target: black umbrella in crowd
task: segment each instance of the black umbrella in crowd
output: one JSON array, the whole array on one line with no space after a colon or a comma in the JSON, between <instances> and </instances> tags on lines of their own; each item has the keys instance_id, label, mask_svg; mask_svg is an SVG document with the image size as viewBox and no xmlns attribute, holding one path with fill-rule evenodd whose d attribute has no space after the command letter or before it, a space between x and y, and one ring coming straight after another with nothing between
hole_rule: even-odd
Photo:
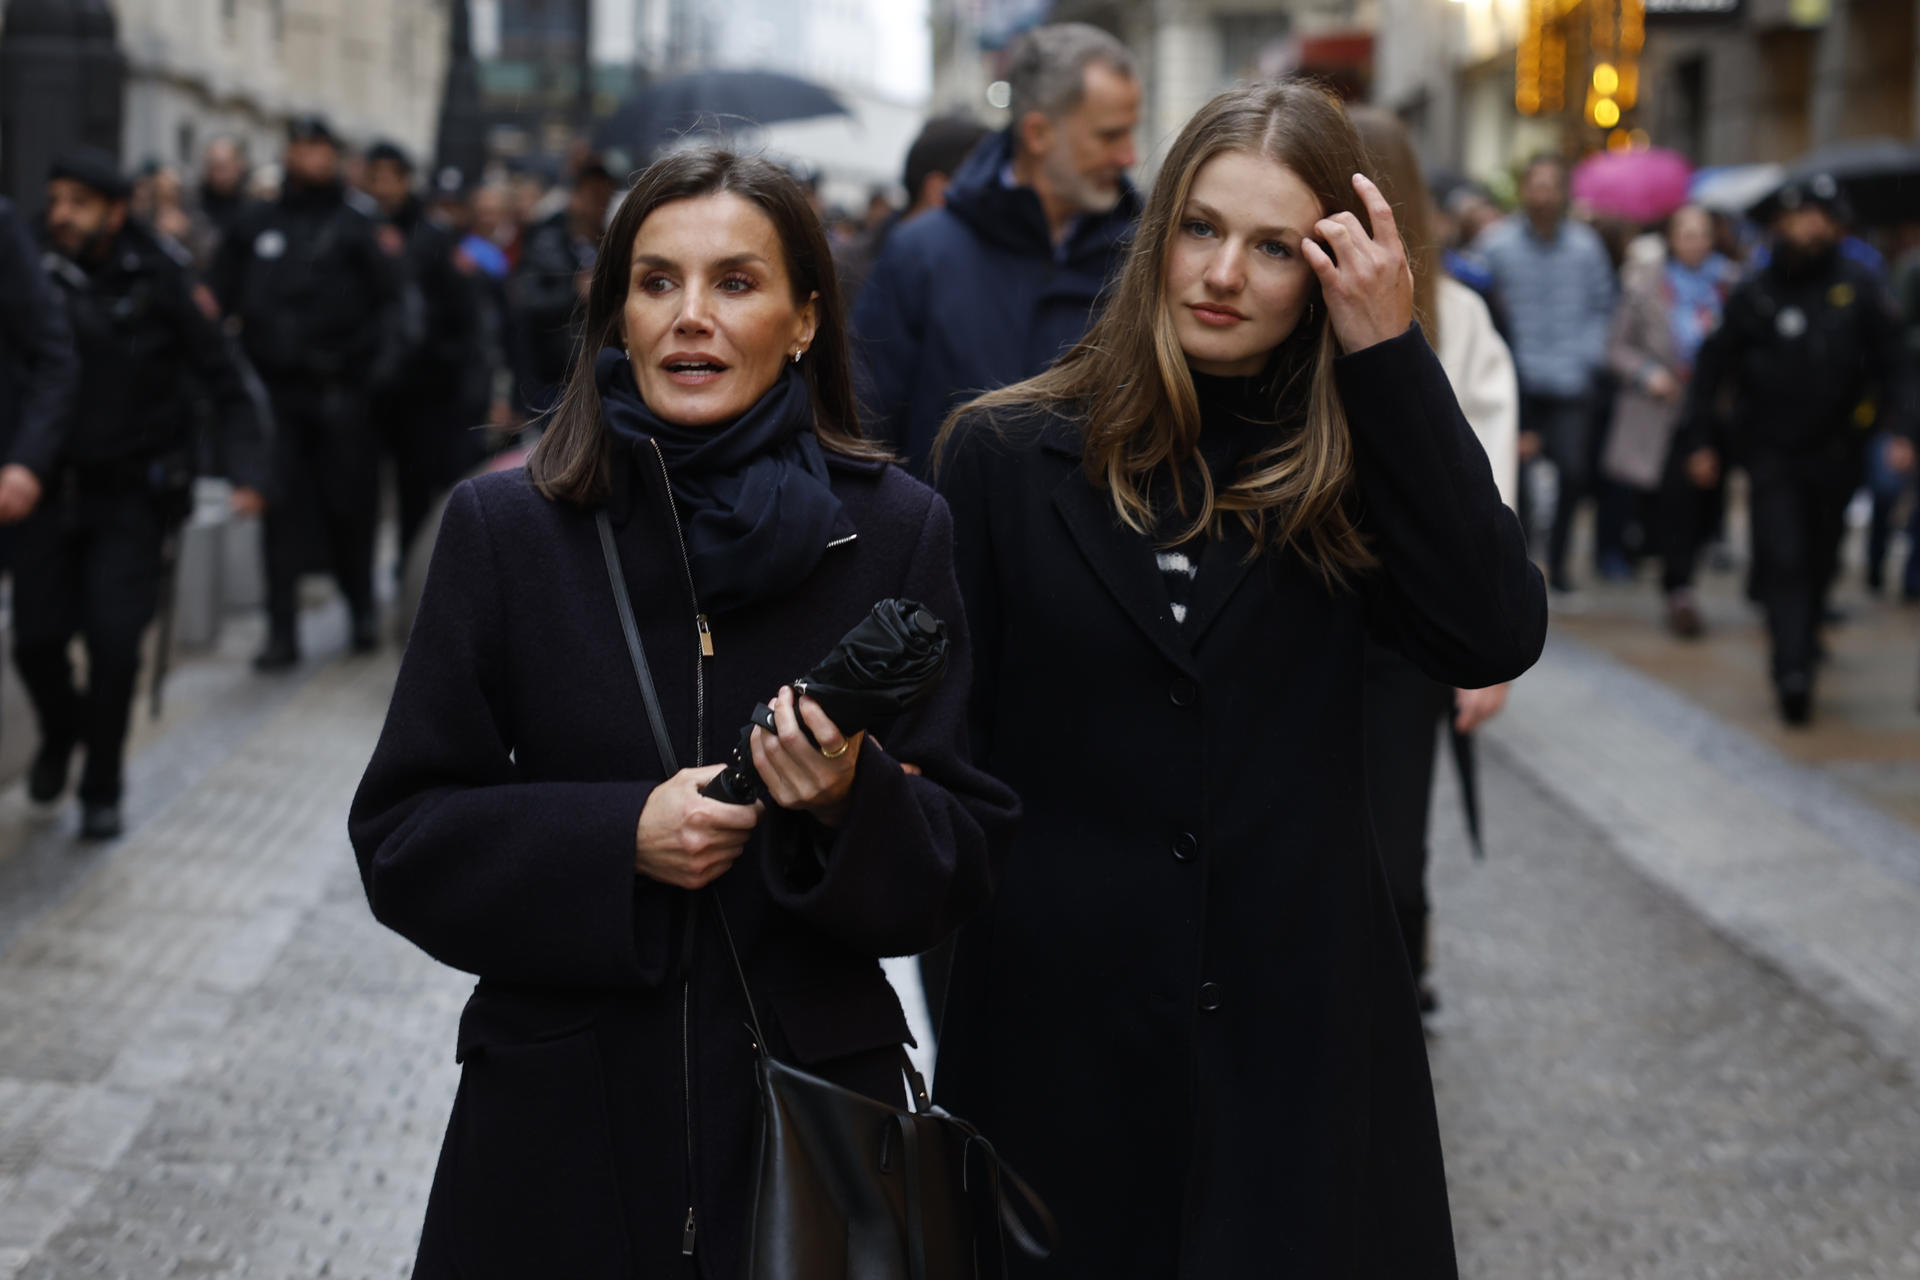
<instances>
[{"instance_id":1,"label":"black umbrella in crowd","mask_svg":"<svg viewBox=\"0 0 1920 1280\"><path fill-rule=\"evenodd\" d=\"M1906 221L1920 221L1920 145L1891 138L1874 138L1833 143L1816 149L1788 166L1782 185L1824 174L1832 176L1844 194L1858 226L1886 226ZM1778 188L1748 210L1751 217L1765 222L1777 211Z\"/></svg>"},{"instance_id":2,"label":"black umbrella in crowd","mask_svg":"<svg viewBox=\"0 0 1920 1280\"><path fill-rule=\"evenodd\" d=\"M742 128L852 113L829 90L804 79L780 72L745 70L708 70L677 76L648 86L629 96L595 133L600 147L622 147L643 158L660 146L692 131L731 132Z\"/></svg>"}]
</instances>

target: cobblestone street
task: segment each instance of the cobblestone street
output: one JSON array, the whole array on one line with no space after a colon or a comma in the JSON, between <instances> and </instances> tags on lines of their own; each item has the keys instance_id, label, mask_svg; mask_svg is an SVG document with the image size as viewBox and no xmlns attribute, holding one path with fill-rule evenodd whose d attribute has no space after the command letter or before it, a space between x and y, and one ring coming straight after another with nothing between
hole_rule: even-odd
<instances>
[{"instance_id":1,"label":"cobblestone street","mask_svg":"<svg viewBox=\"0 0 1920 1280\"><path fill-rule=\"evenodd\" d=\"M437 967L370 919L343 835L344 810L385 708L392 658L321 665L292 685L253 680L243 636L181 675L180 710L135 759L132 834L105 854L79 854L63 828L30 823L17 783L0 800L0 1280L82 1277L404 1277L456 1072L450 1052L466 979ZM1465 1275L1480 1280L1546 1277L1920 1277L1920 1099L1899 1002L1859 996L1839 942L1812 948L1839 978L1779 958L1764 932L1745 932L1626 822L1542 784L1564 767L1529 737L1587 695L1627 712L1649 693L1605 659L1576 650L1552 654L1482 755L1490 855L1478 865L1467 856L1450 776L1436 789L1436 979L1444 1004L1430 1040ZM1589 752L1580 783L1599 798L1629 784L1632 761L1671 770L1646 727L1637 750L1608 755L1605 738L1561 734L1565 753ZM1815 813L1845 798L1799 803L1799 819L1837 844L1864 817ZM1899 986L1907 953L1881 940L1882 980ZM1642 787L1636 811L1657 822L1663 797ZM1677 744L1681 759L1736 749ZM1710 809L1720 802L1705 779L1693 783ZM1882 896L1914 887L1889 874Z\"/></svg>"},{"instance_id":2,"label":"cobblestone street","mask_svg":"<svg viewBox=\"0 0 1920 1280\"><path fill-rule=\"evenodd\" d=\"M1435 791L1435 981L1444 1004L1430 1046L1464 1276L1482 1280L1666 1278L1920 1277L1920 1088L1908 1070L1634 872L1591 827L1549 804L1494 752L1483 799L1493 823L1486 862L1470 862L1449 777Z\"/></svg>"}]
</instances>

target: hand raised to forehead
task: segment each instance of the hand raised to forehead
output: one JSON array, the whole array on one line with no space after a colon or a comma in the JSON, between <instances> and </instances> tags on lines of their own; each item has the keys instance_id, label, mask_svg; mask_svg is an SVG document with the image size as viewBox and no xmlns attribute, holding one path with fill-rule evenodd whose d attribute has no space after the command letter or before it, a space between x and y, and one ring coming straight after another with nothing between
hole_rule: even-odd
<instances>
[{"instance_id":1,"label":"hand raised to forehead","mask_svg":"<svg viewBox=\"0 0 1920 1280\"><path fill-rule=\"evenodd\" d=\"M1414 295L1411 269L1392 209L1376 185L1366 175L1354 174L1353 185L1369 215L1373 229L1372 236L1354 213L1343 211L1315 223L1314 232L1332 248L1333 257L1311 239L1303 241L1303 255L1319 279L1331 324L1344 351L1351 353L1401 335L1412 324Z\"/></svg>"}]
</instances>

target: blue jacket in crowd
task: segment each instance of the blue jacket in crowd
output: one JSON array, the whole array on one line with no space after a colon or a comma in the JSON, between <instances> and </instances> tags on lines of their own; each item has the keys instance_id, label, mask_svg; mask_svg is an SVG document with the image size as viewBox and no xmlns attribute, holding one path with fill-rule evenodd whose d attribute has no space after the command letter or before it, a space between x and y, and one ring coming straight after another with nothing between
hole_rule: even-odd
<instances>
[{"instance_id":1,"label":"blue jacket in crowd","mask_svg":"<svg viewBox=\"0 0 1920 1280\"><path fill-rule=\"evenodd\" d=\"M871 434L893 446L916 472L924 473L935 437L948 411L969 397L1040 373L1086 332L1105 283L1114 275L1141 209L1138 194L1124 179L1120 203L1108 213L1080 218L1056 248L1038 198L1032 189L1008 185L1013 146L1009 132L985 139L956 173L944 206L902 225L891 235L859 298L852 320L867 380L862 388Z\"/></svg>"},{"instance_id":2,"label":"blue jacket in crowd","mask_svg":"<svg viewBox=\"0 0 1920 1280\"><path fill-rule=\"evenodd\" d=\"M1597 233L1585 225L1565 218L1551 241L1541 241L1524 215L1516 214L1489 229L1475 247L1491 270L1511 328L1510 340L1522 390L1527 394L1570 398L1585 395L1605 358L1615 291L1613 265Z\"/></svg>"}]
</instances>

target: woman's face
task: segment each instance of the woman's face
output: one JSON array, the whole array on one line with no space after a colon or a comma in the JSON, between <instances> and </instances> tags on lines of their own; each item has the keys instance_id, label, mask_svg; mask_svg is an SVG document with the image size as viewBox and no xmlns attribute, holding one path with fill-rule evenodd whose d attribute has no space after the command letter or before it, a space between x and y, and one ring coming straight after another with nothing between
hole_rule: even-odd
<instances>
[{"instance_id":1,"label":"woman's face","mask_svg":"<svg viewBox=\"0 0 1920 1280\"><path fill-rule=\"evenodd\" d=\"M1235 151L1211 157L1197 172L1167 257L1164 294L1178 339L1193 369L1206 375L1245 376L1260 372L1271 352L1293 332L1315 291L1316 277L1300 252L1302 241L1322 215L1318 200L1292 170L1265 156Z\"/></svg>"},{"instance_id":2,"label":"woman's face","mask_svg":"<svg viewBox=\"0 0 1920 1280\"><path fill-rule=\"evenodd\" d=\"M1669 236L1671 249L1676 259L1689 268L1698 268L1713 250L1713 228L1711 216L1702 208L1688 207L1676 212L1671 223Z\"/></svg>"},{"instance_id":3,"label":"woman's face","mask_svg":"<svg viewBox=\"0 0 1920 1280\"><path fill-rule=\"evenodd\" d=\"M810 346L818 320L814 300L796 304L777 230L769 217L752 202L728 192L661 204L646 217L635 236L623 321L624 335L639 392L649 408L666 421L683 427L727 423L746 411L774 384L794 352Z\"/></svg>"}]
</instances>

